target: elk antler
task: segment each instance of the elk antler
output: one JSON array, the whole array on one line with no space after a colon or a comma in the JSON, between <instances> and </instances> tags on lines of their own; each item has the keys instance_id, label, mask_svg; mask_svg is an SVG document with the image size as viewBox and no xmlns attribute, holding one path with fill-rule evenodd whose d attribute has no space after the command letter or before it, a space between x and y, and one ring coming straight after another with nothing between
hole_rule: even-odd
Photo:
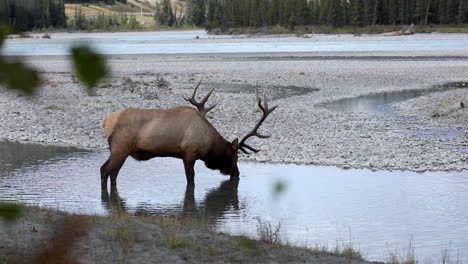
<instances>
[{"instance_id":1,"label":"elk antler","mask_svg":"<svg viewBox=\"0 0 468 264\"><path fill-rule=\"evenodd\" d=\"M268 138L272 136L270 135L263 135L258 132L258 129L268 116L271 113L279 106L277 105L275 106L270 109L269 109L267 100L266 93L264 93L264 103L262 106L262 100L259 95L258 92L258 88L257 86L256 93L256 94L258 105L263 114L262 118L258 121L253 130L246 135L240 142L239 144L239 148L242 152L246 154L250 154L248 150L253 152L256 153L260 151L252 147L245 143L247 139L253 136L255 136L261 138Z\"/></svg>"},{"instance_id":2,"label":"elk antler","mask_svg":"<svg viewBox=\"0 0 468 264\"><path fill-rule=\"evenodd\" d=\"M184 95L184 99L189 102L193 105L196 106L200 113L202 113L204 116L210 111L218 104L216 103L212 105L207 108L205 108L205 104L214 90L216 88L214 88L199 102L197 102L195 97L196 95L196 93L201 83L201 80L195 88L191 98L186 98Z\"/></svg>"}]
</instances>

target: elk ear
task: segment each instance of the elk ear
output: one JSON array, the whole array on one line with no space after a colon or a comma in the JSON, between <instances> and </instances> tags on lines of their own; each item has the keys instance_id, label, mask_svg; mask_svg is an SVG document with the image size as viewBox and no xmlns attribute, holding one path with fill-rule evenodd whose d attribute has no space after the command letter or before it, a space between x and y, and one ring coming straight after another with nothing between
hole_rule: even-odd
<instances>
[{"instance_id":1,"label":"elk ear","mask_svg":"<svg viewBox=\"0 0 468 264\"><path fill-rule=\"evenodd\" d=\"M237 137L231 144L232 148L236 150L237 150L239 146L239 141Z\"/></svg>"}]
</instances>

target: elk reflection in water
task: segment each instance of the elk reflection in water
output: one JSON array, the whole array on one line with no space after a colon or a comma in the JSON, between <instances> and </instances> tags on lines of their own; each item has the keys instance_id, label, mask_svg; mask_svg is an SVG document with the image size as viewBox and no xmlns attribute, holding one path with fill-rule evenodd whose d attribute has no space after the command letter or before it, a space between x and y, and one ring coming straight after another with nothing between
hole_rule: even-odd
<instances>
[{"instance_id":1,"label":"elk reflection in water","mask_svg":"<svg viewBox=\"0 0 468 264\"><path fill-rule=\"evenodd\" d=\"M232 179L223 181L218 188L213 189L206 194L202 202L197 203L194 195L195 187L192 185L187 185L185 191L184 198L181 205L173 205L168 207L155 209L150 207L142 206L138 206L134 211L133 215L168 215L169 211L171 215L202 219L206 219L210 221L216 222L216 220L222 218L227 211L239 211L241 208L238 197L238 191L239 179ZM116 187L111 187L110 193L107 189L102 189L101 194L101 202L109 214L118 214L127 213L132 210L126 204L125 199L120 196Z\"/></svg>"}]
</instances>

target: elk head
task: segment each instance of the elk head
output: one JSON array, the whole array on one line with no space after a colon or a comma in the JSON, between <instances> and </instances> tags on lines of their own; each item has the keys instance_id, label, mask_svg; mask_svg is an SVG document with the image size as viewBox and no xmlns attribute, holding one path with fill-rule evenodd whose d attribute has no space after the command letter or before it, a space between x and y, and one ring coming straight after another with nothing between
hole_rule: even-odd
<instances>
[{"instance_id":1,"label":"elk head","mask_svg":"<svg viewBox=\"0 0 468 264\"><path fill-rule=\"evenodd\" d=\"M258 87L256 87L256 95L258 107L262 111L262 116L251 131L244 136L240 141L237 138L231 142L224 140L222 149L224 154L215 156L212 160L205 160L207 167L214 169L219 169L221 173L231 175L231 177L239 177L239 172L237 164L239 151L241 151L245 154L251 154L251 152L258 153L260 150L254 148L246 143L247 140L252 137L265 138L271 137L271 135L264 135L259 133L258 130L266 119L279 105L269 108L266 93L264 94L263 103L258 91ZM200 113L204 116L215 107L217 103L205 108L206 103L214 90L214 87L200 102L196 101L196 93L201 83L201 80L196 87L191 97L184 99L196 107Z\"/></svg>"}]
</instances>

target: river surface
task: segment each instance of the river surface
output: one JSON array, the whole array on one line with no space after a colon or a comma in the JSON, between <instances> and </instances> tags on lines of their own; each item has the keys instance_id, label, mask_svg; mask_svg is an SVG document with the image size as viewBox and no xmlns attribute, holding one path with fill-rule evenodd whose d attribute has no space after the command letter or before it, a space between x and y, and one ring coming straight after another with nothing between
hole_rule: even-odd
<instances>
[{"instance_id":1,"label":"river surface","mask_svg":"<svg viewBox=\"0 0 468 264\"><path fill-rule=\"evenodd\" d=\"M330 110L344 112L354 112L377 113L379 114L395 112L396 108L392 104L415 98L421 96L436 92L443 92L458 89L468 89L468 82L457 82L453 83L449 83L442 85L437 85L427 89L401 90L369 94L357 97L347 98L342 99L325 103L320 105Z\"/></svg>"},{"instance_id":2,"label":"river surface","mask_svg":"<svg viewBox=\"0 0 468 264\"><path fill-rule=\"evenodd\" d=\"M293 35L272 35L263 37L273 37L274 41L259 41L262 37L256 36L250 41L238 41L233 38L249 38L245 35L235 36L220 35L216 36L207 34L203 31L174 32L144 32L122 33L53 33L50 40L39 39L7 40L1 54L11 56L56 55L68 55L70 48L78 43L87 43L91 45L102 54L163 54L186 53L237 53L260 52L301 52L324 51L429 51L466 50L468 46L468 34L466 38L454 37L450 34L434 34L435 38L410 39L402 37L397 40L391 38L387 40L377 39L369 39L363 40L357 37L355 41L340 41L341 36L350 37L350 35L328 35L314 34L306 41L302 39L284 41L281 39ZM213 42L196 41L202 39L219 39Z\"/></svg>"},{"instance_id":3,"label":"river surface","mask_svg":"<svg viewBox=\"0 0 468 264\"><path fill-rule=\"evenodd\" d=\"M108 156L108 152L92 152L71 148L54 147L6 142L0 142L0 199L61 209L70 212L104 215L117 206L132 214L189 215L206 219L218 230L235 234L244 234L255 237L259 218L275 227L280 222L282 237L295 244L312 246L316 244L333 246L351 241L369 259L378 260L396 251L404 257L411 242L420 261L431 259L437 264L444 249L448 249L454 261L457 255L465 264L468 260L468 206L468 173L464 172L432 172L420 173L396 171L345 170L332 167L240 163L241 178L239 182L232 182L217 172L206 169L201 161L196 163L196 185L195 189L187 188L182 161L168 158L139 162L128 159L120 173L118 180L118 192L101 192L99 168ZM274 188L279 183L284 186L284 191L275 193Z\"/></svg>"}]
</instances>

